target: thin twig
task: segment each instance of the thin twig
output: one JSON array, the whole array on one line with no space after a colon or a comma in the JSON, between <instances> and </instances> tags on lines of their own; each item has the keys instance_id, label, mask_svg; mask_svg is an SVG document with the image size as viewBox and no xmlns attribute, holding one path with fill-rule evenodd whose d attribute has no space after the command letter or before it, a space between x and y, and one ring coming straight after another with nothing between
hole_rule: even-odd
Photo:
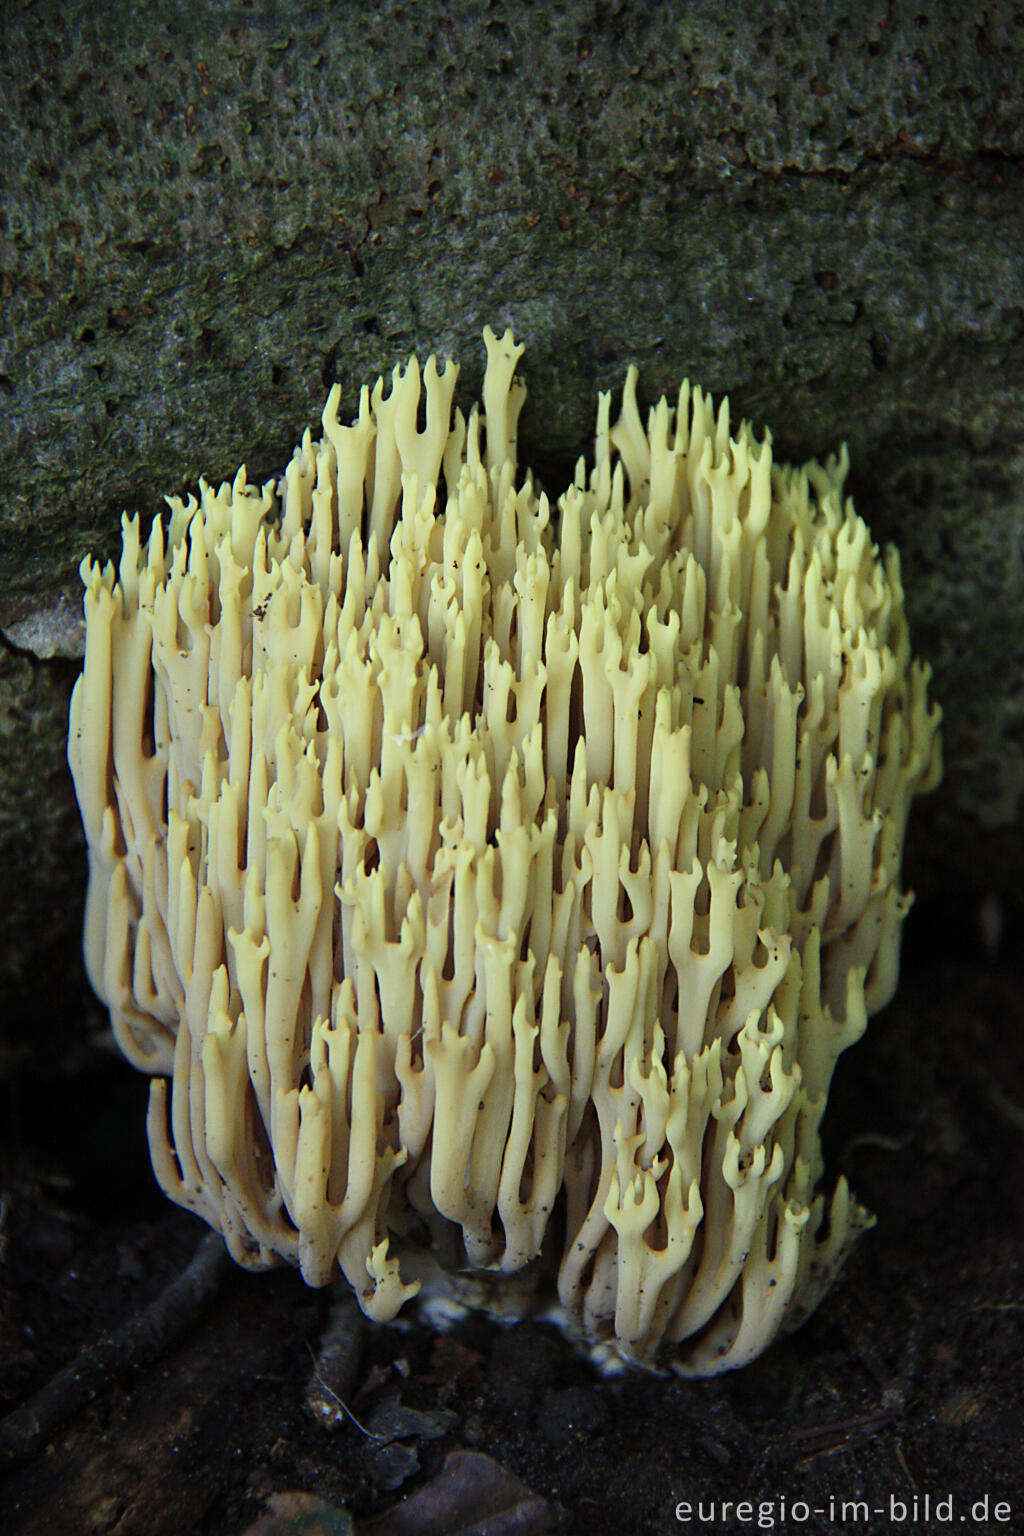
<instances>
[{"instance_id":1,"label":"thin twig","mask_svg":"<svg viewBox=\"0 0 1024 1536\"><path fill-rule=\"evenodd\" d=\"M342 1399L328 1384L324 1379L321 1373L318 1361L310 1345L306 1341L306 1347L313 1362L313 1375L326 1397L333 1401L341 1412L365 1438L375 1440L380 1439L366 1428Z\"/></svg>"},{"instance_id":2,"label":"thin twig","mask_svg":"<svg viewBox=\"0 0 1024 1536\"><path fill-rule=\"evenodd\" d=\"M219 1283L229 1264L221 1235L211 1232L204 1237L190 1263L150 1304L113 1333L98 1339L27 1401L0 1421L0 1465L15 1465L28 1459L50 1439L54 1431L129 1369L145 1365L160 1357L190 1326Z\"/></svg>"},{"instance_id":3,"label":"thin twig","mask_svg":"<svg viewBox=\"0 0 1024 1536\"><path fill-rule=\"evenodd\" d=\"M1003 1120L1017 1131L1024 1134L1024 1107L1011 1098L994 1082L979 1073L984 1091L992 1108L1000 1115Z\"/></svg>"},{"instance_id":4,"label":"thin twig","mask_svg":"<svg viewBox=\"0 0 1024 1536\"><path fill-rule=\"evenodd\" d=\"M791 1442L812 1443L817 1440L822 1443L811 1449L794 1464L799 1468L807 1467L820 1456L833 1454L853 1442L873 1438L874 1434L892 1423L895 1417L891 1412L883 1410L864 1414L843 1421L817 1426L811 1429L791 1431L785 1438Z\"/></svg>"}]
</instances>

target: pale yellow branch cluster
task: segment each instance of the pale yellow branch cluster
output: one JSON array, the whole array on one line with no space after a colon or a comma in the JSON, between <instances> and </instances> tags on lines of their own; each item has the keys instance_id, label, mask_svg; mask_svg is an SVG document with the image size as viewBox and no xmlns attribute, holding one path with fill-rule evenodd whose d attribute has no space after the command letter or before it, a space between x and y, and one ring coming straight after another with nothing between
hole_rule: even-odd
<instances>
[{"instance_id":1,"label":"pale yellow branch cluster","mask_svg":"<svg viewBox=\"0 0 1024 1536\"><path fill-rule=\"evenodd\" d=\"M90 849L86 961L127 1057L153 1075L149 1133L155 1169L165 1191L219 1229L242 1264L288 1259L316 1286L343 1272L369 1316L393 1318L431 1256L451 1276L471 1271L553 1284L567 1325L626 1357L705 1374L743 1363L812 1307L866 1218L842 1182L826 1200L818 1132L835 1060L892 992L905 907L898 876L909 800L938 776L937 711L926 702L927 669L911 663L896 554L882 559L842 491L846 457L796 470L773 466L770 447L688 385L641 423L631 369L615 425L601 396L593 469L581 465L555 509L516 468L519 345L488 332L483 412L452 410L456 367L410 364L362 395L353 425L339 425L337 386L324 409L322 440L303 437L278 491L235 482L171 507L142 548L137 519L125 520L120 569L85 563L88 651L72 708L70 757Z\"/></svg>"}]
</instances>

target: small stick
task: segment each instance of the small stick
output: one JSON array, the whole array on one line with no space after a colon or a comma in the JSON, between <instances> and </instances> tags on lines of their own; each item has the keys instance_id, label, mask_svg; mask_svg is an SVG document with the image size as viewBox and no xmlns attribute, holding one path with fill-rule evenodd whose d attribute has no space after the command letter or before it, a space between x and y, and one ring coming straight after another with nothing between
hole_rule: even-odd
<instances>
[{"instance_id":1,"label":"small stick","mask_svg":"<svg viewBox=\"0 0 1024 1536\"><path fill-rule=\"evenodd\" d=\"M30 1399L0 1420L0 1465L16 1465L28 1459L48 1441L56 1429L127 1370L145 1365L160 1357L190 1326L204 1304L216 1289L229 1263L221 1235L212 1231L203 1238L189 1265L145 1308L114 1332L97 1340L60 1371Z\"/></svg>"},{"instance_id":2,"label":"small stick","mask_svg":"<svg viewBox=\"0 0 1024 1536\"><path fill-rule=\"evenodd\" d=\"M366 1320L351 1295L346 1294L332 1301L327 1328L322 1338L318 1355L310 1354L313 1359L313 1374L306 1391L306 1403L310 1410L325 1423L336 1422L340 1414L349 1420L360 1432L369 1437L369 1433L348 1407L346 1401L355 1386L361 1362L366 1333Z\"/></svg>"}]
</instances>

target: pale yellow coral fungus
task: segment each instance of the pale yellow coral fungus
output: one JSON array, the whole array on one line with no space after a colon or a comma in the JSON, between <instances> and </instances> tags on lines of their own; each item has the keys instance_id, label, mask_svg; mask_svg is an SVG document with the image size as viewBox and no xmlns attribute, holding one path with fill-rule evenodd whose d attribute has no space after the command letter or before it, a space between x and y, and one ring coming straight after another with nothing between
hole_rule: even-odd
<instances>
[{"instance_id":1,"label":"pale yellow coral fungus","mask_svg":"<svg viewBox=\"0 0 1024 1536\"><path fill-rule=\"evenodd\" d=\"M812 1307L866 1218L842 1181L826 1199L818 1132L835 1060L893 991L904 911L898 873L909 799L938 775L937 711L926 702L927 669L911 661L896 554L880 555L842 490L846 457L794 469L773 465L770 446L688 384L641 423L631 369L615 424L601 395L594 458L553 507L516 465L520 346L488 332L482 411L452 411L456 367L415 361L361 395L355 422L341 426L333 388L318 442L307 432L278 490L235 482L171 507L141 547L138 519L125 519L120 570L86 563L87 660L72 706L70 757L91 854L85 956L124 1053L154 1076L148 1129L162 1187L221 1231L238 1261L256 1268L282 1256L318 1286L343 1271L369 1316L391 1319L425 1273L515 1277L556 1289L561 1317L579 1336L632 1358L705 1374L743 1363Z\"/></svg>"}]
</instances>

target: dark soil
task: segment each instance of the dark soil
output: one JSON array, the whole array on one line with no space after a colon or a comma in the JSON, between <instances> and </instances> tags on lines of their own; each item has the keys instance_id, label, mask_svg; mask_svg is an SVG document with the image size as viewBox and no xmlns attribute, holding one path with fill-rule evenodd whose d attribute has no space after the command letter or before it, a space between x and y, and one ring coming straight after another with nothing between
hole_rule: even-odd
<instances>
[{"instance_id":1,"label":"dark soil","mask_svg":"<svg viewBox=\"0 0 1024 1536\"><path fill-rule=\"evenodd\" d=\"M269 1516L260 1530L346 1531L345 1509L358 1529L432 1482L453 1450L485 1453L539 1498L491 1521L459 1516L440 1526L413 1512L384 1531L632 1533L771 1529L788 1532L1024 1531L1024 1037L1020 966L980 956L964 914L917 910L911 922L900 995L840 1066L828 1120L830 1172L844 1171L879 1218L812 1321L744 1371L701 1383L634 1373L604 1380L547 1324L499 1325L474 1315L443 1334L414 1316L400 1326L367 1329L346 1404L359 1423L316 1416L305 1402L333 1302L285 1269L254 1276L230 1266L210 1302L156 1363L121 1372L0 1483L0 1529L8 1536L235 1536L260 1519L272 1494L304 1492L325 1501L315 1513ZM143 1134L145 1085L113 1055L98 1048L66 1072L42 1059L9 1082L0 1300L0 1411L16 1408L89 1345L122 1326L188 1265L206 1229L164 1202L150 1176Z\"/></svg>"}]
</instances>

